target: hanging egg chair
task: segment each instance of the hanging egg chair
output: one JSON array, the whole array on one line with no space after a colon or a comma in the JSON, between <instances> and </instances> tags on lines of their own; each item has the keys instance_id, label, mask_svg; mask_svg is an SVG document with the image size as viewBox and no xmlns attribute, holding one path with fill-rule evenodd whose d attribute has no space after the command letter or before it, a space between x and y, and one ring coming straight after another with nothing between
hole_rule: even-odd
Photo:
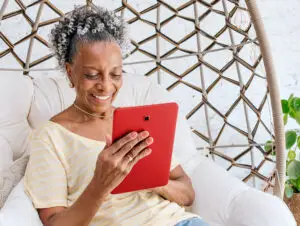
<instances>
[{"instance_id":1,"label":"hanging egg chair","mask_svg":"<svg viewBox=\"0 0 300 226\"><path fill-rule=\"evenodd\" d=\"M268 42L259 11L255 0L157 0L148 0L144 1L132 0L97 1L48 1L38 0L34 1L22 0L11 1L3 0L0 12L0 73L7 77L17 73L35 84L42 84L43 77L52 80L52 85L61 82L50 77L60 73L53 53L49 51L48 35L52 27L77 4L81 5L85 3L89 7L105 6L124 18L129 24L131 39L130 53L124 60L124 71L129 74L134 74L140 77L145 76L150 81L167 90L180 106L181 112L185 117L191 130L192 137L197 149L196 153L184 157L183 165L196 167L202 163L196 156L205 155L214 165L227 170L235 179L227 179L236 184L236 177L251 187L274 195L282 199L285 181L285 143L279 89ZM215 220L213 215L214 207L210 206L207 214L208 222L212 225L235 225L231 215L226 222L222 224L222 220ZM293 222L292 217L282 204L277 204L282 212L285 222ZM275 225L271 216L260 225ZM264 148L268 141L272 141L272 149L267 151ZM203 177L199 174L193 176L193 180L201 181ZM203 207L199 207L200 215L206 214ZM271 200L279 201L268 194L263 194ZM22 153L14 154L15 160L23 155ZM244 201L240 206L248 206ZM203 170L202 174L211 172ZM217 179L212 176L209 180Z\"/></svg>"}]
</instances>

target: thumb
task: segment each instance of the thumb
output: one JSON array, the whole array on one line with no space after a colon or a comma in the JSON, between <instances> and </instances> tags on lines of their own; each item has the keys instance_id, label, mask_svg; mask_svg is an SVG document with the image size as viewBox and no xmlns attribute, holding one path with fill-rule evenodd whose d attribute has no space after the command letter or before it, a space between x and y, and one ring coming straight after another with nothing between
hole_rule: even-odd
<instances>
[{"instance_id":1,"label":"thumb","mask_svg":"<svg viewBox=\"0 0 300 226\"><path fill-rule=\"evenodd\" d=\"M107 147L111 146L112 142L112 139L110 135L105 135L105 139L106 145L105 147L107 148Z\"/></svg>"}]
</instances>

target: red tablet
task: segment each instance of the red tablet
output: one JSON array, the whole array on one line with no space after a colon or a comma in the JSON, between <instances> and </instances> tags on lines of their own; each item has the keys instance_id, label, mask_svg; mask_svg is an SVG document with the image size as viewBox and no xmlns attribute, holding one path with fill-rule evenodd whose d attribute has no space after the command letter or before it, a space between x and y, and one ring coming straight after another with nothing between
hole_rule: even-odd
<instances>
[{"instance_id":1,"label":"red tablet","mask_svg":"<svg viewBox=\"0 0 300 226\"><path fill-rule=\"evenodd\" d=\"M152 150L150 155L142 159L134 166L132 170L121 183L121 184L112 191L112 194L116 194L152 188L166 185L169 179L170 169L174 140L176 125L178 110L178 105L175 103L163 103L165 104L160 104L141 106L117 108L114 112L112 140L116 140L133 131L141 132L141 131L145 130L149 131L150 135L155 141L149 146Z\"/></svg>"}]
</instances>

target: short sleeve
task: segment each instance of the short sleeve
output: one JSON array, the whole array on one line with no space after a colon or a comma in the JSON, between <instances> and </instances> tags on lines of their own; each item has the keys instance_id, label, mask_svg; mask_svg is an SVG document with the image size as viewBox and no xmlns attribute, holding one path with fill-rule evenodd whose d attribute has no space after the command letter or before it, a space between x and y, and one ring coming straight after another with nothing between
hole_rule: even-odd
<instances>
[{"instance_id":1,"label":"short sleeve","mask_svg":"<svg viewBox=\"0 0 300 226\"><path fill-rule=\"evenodd\" d=\"M62 163L54 147L50 143L43 140L37 139L30 139L30 156L28 164L25 172L24 181L24 187L25 191L31 200L35 208L47 208L57 206L62 206L67 207L67 182L66 173Z\"/></svg>"}]
</instances>

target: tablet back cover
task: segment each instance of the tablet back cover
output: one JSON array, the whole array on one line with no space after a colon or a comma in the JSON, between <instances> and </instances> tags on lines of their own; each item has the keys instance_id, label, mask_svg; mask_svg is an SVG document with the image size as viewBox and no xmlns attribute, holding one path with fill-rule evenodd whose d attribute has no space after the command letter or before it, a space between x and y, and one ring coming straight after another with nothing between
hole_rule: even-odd
<instances>
[{"instance_id":1,"label":"tablet back cover","mask_svg":"<svg viewBox=\"0 0 300 226\"><path fill-rule=\"evenodd\" d=\"M141 132L141 131L145 130L149 131L150 135L155 141L149 146L152 150L150 155L142 159L133 167L131 171L118 187L113 190L112 194L115 194L129 192L167 185L169 179L170 167L172 155L177 118L178 110L178 105L175 103L166 103L162 104L159 104L133 107L119 108L115 110L114 114L112 139L114 141L133 131Z\"/></svg>"}]
</instances>

